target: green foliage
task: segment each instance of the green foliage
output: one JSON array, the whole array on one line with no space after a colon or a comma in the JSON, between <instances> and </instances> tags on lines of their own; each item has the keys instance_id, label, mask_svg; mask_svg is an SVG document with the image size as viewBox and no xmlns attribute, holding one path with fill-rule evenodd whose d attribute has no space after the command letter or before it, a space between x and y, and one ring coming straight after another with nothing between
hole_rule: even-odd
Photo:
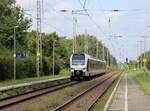
<instances>
[{"instance_id":1,"label":"green foliage","mask_svg":"<svg viewBox=\"0 0 150 111\"><path fill-rule=\"evenodd\" d=\"M36 31L31 31L33 32L29 32L28 31L27 36L25 40L26 45L26 49L28 52L28 54L36 54Z\"/></svg>"},{"instance_id":2,"label":"green foliage","mask_svg":"<svg viewBox=\"0 0 150 111\"><path fill-rule=\"evenodd\" d=\"M146 94L150 95L150 73L148 72L147 71L145 75L143 71L139 71L141 72L136 72L136 74L135 78L139 83L142 88L145 92Z\"/></svg>"},{"instance_id":3,"label":"green foliage","mask_svg":"<svg viewBox=\"0 0 150 111\"><path fill-rule=\"evenodd\" d=\"M150 69L150 52L148 52L147 55L147 62L146 66L149 71Z\"/></svg>"},{"instance_id":4,"label":"green foliage","mask_svg":"<svg viewBox=\"0 0 150 111\"><path fill-rule=\"evenodd\" d=\"M141 63L143 67L144 63L141 58L144 58L144 55L146 55L146 67L149 71L150 69L150 51L149 51L147 52L146 52L142 54L139 56L137 62L138 60L140 65ZM140 61L139 62L139 60L140 60ZM138 63L137 64L138 66Z\"/></svg>"},{"instance_id":5,"label":"green foliage","mask_svg":"<svg viewBox=\"0 0 150 111\"><path fill-rule=\"evenodd\" d=\"M12 67L13 62L13 58L11 57L1 57L0 55L0 80L10 79L13 78L13 74L12 76L13 72L13 65Z\"/></svg>"},{"instance_id":6,"label":"green foliage","mask_svg":"<svg viewBox=\"0 0 150 111\"><path fill-rule=\"evenodd\" d=\"M1 20L0 25L0 43L5 46L9 48L12 48L13 47L13 43L14 27L17 26L19 27L17 28L16 29L16 38L18 42L19 40L19 44L23 45L25 44L24 41L26 34L27 33L23 31L26 31L30 26L31 20L25 17L24 16L23 12L19 6L15 6L15 0L5 0L0 2L0 22Z\"/></svg>"},{"instance_id":7,"label":"green foliage","mask_svg":"<svg viewBox=\"0 0 150 111\"><path fill-rule=\"evenodd\" d=\"M16 61L16 65L17 63L16 67L17 71L16 69L17 78L22 78L31 77L35 77L36 75L36 58L34 57L29 57L22 59L17 59Z\"/></svg>"}]
</instances>

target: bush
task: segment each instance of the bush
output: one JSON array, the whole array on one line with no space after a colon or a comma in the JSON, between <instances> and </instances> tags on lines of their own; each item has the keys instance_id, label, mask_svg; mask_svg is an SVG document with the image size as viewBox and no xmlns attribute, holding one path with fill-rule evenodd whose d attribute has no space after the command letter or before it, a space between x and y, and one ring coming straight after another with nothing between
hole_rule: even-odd
<instances>
[{"instance_id":1,"label":"bush","mask_svg":"<svg viewBox=\"0 0 150 111\"><path fill-rule=\"evenodd\" d=\"M0 57L0 81L3 80L9 79L13 78L13 57Z\"/></svg>"},{"instance_id":2,"label":"bush","mask_svg":"<svg viewBox=\"0 0 150 111\"><path fill-rule=\"evenodd\" d=\"M16 78L19 79L30 77L36 77L36 57L32 57L34 56L20 59L16 59ZM13 57L7 56L0 56L0 81L4 80L13 79L13 70L14 72L13 65ZM48 75L52 74L53 68L53 66L52 61L50 57L44 57L43 60L43 75ZM61 67L59 63L55 63L55 74L58 75L61 69Z\"/></svg>"},{"instance_id":3,"label":"bush","mask_svg":"<svg viewBox=\"0 0 150 111\"><path fill-rule=\"evenodd\" d=\"M149 58L146 66L149 71L150 69L150 60Z\"/></svg>"},{"instance_id":4,"label":"bush","mask_svg":"<svg viewBox=\"0 0 150 111\"><path fill-rule=\"evenodd\" d=\"M53 73L53 62L52 57L44 57L43 60L43 71L44 75L48 75ZM61 69L61 65L60 61L58 61L57 57L55 60L55 74L58 75Z\"/></svg>"},{"instance_id":5,"label":"bush","mask_svg":"<svg viewBox=\"0 0 150 111\"><path fill-rule=\"evenodd\" d=\"M30 77L34 77L36 73L36 61L34 57L28 57L30 58L16 59L16 78L21 78ZM0 78L1 82L3 80L13 79L13 70L14 72L13 65L13 57L5 57L7 56L3 57L1 55L0 60Z\"/></svg>"},{"instance_id":6,"label":"bush","mask_svg":"<svg viewBox=\"0 0 150 111\"><path fill-rule=\"evenodd\" d=\"M50 60L49 57L44 57L43 60L43 71L44 75L48 75L53 72L51 70L52 64L50 64Z\"/></svg>"},{"instance_id":7,"label":"bush","mask_svg":"<svg viewBox=\"0 0 150 111\"><path fill-rule=\"evenodd\" d=\"M17 78L22 78L31 77L35 77L36 75L36 58L34 57L27 57L29 58L17 59L16 62L16 70Z\"/></svg>"}]
</instances>

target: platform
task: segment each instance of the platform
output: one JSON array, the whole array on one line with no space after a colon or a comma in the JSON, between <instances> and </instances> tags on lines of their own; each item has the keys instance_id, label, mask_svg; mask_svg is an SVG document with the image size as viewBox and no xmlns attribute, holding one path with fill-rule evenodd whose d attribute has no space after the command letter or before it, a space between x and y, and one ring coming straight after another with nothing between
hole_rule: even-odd
<instances>
[{"instance_id":1,"label":"platform","mask_svg":"<svg viewBox=\"0 0 150 111\"><path fill-rule=\"evenodd\" d=\"M44 83L58 80L69 79L69 76L67 76L63 77L55 78L43 80L35 80L34 82L34 80L30 82L18 84L6 86L4 87L0 87L0 92L3 92L9 90L18 88L23 87L29 86L37 84L41 84Z\"/></svg>"},{"instance_id":2,"label":"platform","mask_svg":"<svg viewBox=\"0 0 150 111\"><path fill-rule=\"evenodd\" d=\"M133 79L133 75L128 74L124 74L121 80L116 92L114 96L109 104L109 106L107 110L110 111L150 111L150 95L146 95L137 82Z\"/></svg>"}]
</instances>

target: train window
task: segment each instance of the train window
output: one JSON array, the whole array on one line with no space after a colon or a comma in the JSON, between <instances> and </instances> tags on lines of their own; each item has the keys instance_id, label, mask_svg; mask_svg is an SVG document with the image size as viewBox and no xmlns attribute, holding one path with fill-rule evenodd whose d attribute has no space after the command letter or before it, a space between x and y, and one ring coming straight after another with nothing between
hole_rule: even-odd
<instances>
[{"instance_id":1,"label":"train window","mask_svg":"<svg viewBox=\"0 0 150 111\"><path fill-rule=\"evenodd\" d=\"M74 54L72 58L72 64L75 65L84 65L85 63L85 55L83 54Z\"/></svg>"}]
</instances>

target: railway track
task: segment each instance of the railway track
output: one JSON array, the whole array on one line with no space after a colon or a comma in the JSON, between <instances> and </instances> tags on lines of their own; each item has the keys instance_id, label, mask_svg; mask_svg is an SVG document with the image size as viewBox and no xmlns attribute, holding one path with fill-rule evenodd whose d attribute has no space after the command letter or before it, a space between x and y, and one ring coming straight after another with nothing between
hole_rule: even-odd
<instances>
[{"instance_id":1,"label":"railway track","mask_svg":"<svg viewBox=\"0 0 150 111\"><path fill-rule=\"evenodd\" d=\"M62 83L59 85L58 85L48 88L38 90L28 93L27 93L20 95L14 96L10 98L5 98L7 99L0 100L0 110L17 104L31 99L36 98L45 94L46 94L62 89L66 87L71 86L82 82L76 81L67 81L69 82ZM107 77L106 79L95 85L95 87L98 86L98 85L103 83L107 80L112 77L114 73L116 73L115 71L113 74L109 74L103 75ZM56 111L57 111L64 107L64 106L68 104L68 105L70 104L68 101L68 103L59 107L53 110ZM84 93L88 92L88 90L91 90L95 88L93 87L94 88L90 88L86 91ZM82 96L83 95L79 95L79 97L76 97L76 98L80 98L80 96ZM73 102L75 98L74 98L73 100L72 98L72 102Z\"/></svg>"},{"instance_id":2,"label":"railway track","mask_svg":"<svg viewBox=\"0 0 150 111\"><path fill-rule=\"evenodd\" d=\"M68 82L63 83L59 85L58 85L48 88L46 88L38 90L28 93L20 95L15 96L1 100L0 101L0 110L5 108L16 104L30 99L38 97L42 95L56 91L64 88L70 86L80 83L76 81L70 81Z\"/></svg>"},{"instance_id":3,"label":"railway track","mask_svg":"<svg viewBox=\"0 0 150 111\"><path fill-rule=\"evenodd\" d=\"M80 93L60 106L53 110L54 111L90 111L90 110L94 105L103 95L109 87L114 80L118 77L119 77L119 75L123 72L116 72L118 73L114 72L116 73L110 73L112 74L108 75L102 80L98 83L84 91Z\"/></svg>"}]
</instances>

